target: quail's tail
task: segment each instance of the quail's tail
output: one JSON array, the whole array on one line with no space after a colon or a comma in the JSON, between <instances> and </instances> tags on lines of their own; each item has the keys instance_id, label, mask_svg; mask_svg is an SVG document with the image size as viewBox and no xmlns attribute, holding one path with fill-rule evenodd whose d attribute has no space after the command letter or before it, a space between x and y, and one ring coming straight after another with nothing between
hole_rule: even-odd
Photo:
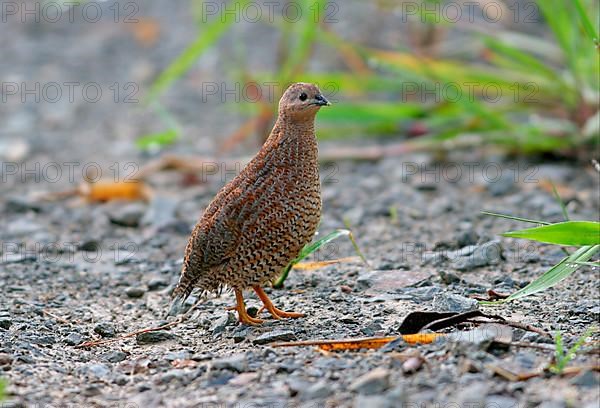
<instances>
[{"instance_id":1,"label":"quail's tail","mask_svg":"<svg viewBox=\"0 0 600 408\"><path fill-rule=\"evenodd\" d=\"M172 300L169 312L168 312L167 316L174 316L179 314L184 311L184 303L191 293L193 288L193 282L189 278L187 272L186 274L184 269L179 282L177 286L174 290L172 294Z\"/></svg>"},{"instance_id":2,"label":"quail's tail","mask_svg":"<svg viewBox=\"0 0 600 408\"><path fill-rule=\"evenodd\" d=\"M185 301L189 296L193 289L195 281L189 273L185 259L184 262L181 273L179 281L177 285L172 294L172 300L169 312L168 312L167 316L174 316L179 314L184 311L184 305Z\"/></svg>"}]
</instances>

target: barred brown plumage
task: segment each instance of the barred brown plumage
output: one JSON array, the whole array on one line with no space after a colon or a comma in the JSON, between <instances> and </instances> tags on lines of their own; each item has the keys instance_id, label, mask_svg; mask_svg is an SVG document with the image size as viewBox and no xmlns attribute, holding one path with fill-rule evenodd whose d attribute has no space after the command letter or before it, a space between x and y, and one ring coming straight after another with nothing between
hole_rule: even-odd
<instances>
[{"instance_id":1,"label":"barred brown plumage","mask_svg":"<svg viewBox=\"0 0 600 408\"><path fill-rule=\"evenodd\" d=\"M206 292L219 291L224 287L230 287L235 291L239 320L246 324L256 324L263 321L247 315L242 294L243 289L253 288L274 318L301 317L300 313L283 312L273 305L261 287L275 279L289 262L296 257L304 246L311 241L320 220L321 204L317 143L314 132L314 118L321 106L330 105L316 85L305 83L295 83L287 89L280 100L277 120L270 135L258 153L236 178L223 187L210 204L193 230L185 250L184 261L179 283L174 292L174 298L170 314L176 313L195 286Z\"/></svg>"}]
</instances>

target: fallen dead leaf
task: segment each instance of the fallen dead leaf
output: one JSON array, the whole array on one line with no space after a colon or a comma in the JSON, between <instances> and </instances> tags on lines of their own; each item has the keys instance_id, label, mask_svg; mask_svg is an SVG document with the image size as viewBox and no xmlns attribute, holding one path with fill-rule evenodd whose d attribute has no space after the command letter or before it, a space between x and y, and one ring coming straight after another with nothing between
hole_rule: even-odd
<instances>
[{"instance_id":1,"label":"fallen dead leaf","mask_svg":"<svg viewBox=\"0 0 600 408\"><path fill-rule=\"evenodd\" d=\"M136 180L129 180L116 182L108 181L101 181L93 183L84 183L79 189L81 196L90 202L104 202L114 200L149 200L152 191L142 181Z\"/></svg>"},{"instance_id":2,"label":"fallen dead leaf","mask_svg":"<svg viewBox=\"0 0 600 408\"><path fill-rule=\"evenodd\" d=\"M357 256L352 256L350 257L338 258L338 259L322 261L314 262L303 262L295 264L292 268L299 270L312 270L324 267L331 265L340 263L357 262L362 262L361 258Z\"/></svg>"},{"instance_id":3,"label":"fallen dead leaf","mask_svg":"<svg viewBox=\"0 0 600 408\"><path fill-rule=\"evenodd\" d=\"M279 343L274 343L270 346L277 347L308 346L316 346L325 351L340 351L366 349L377 349L382 347L392 341L398 339L398 336L389 336L387 337L375 337L351 339L327 340L315 340ZM421 333L401 336L405 342L412 345L417 344L425 344L432 343L436 338L446 336L441 333Z\"/></svg>"}]
</instances>

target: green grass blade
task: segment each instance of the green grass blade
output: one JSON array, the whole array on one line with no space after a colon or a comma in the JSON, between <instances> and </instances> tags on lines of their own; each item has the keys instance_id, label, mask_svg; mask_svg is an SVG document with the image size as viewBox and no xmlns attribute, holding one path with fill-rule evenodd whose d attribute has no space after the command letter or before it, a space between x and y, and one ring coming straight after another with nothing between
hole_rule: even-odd
<instances>
[{"instance_id":1,"label":"green grass blade","mask_svg":"<svg viewBox=\"0 0 600 408\"><path fill-rule=\"evenodd\" d=\"M592 326L587 329L586 330L577 341L567 352L565 356L568 358L568 361L572 360L576 355L576 354L590 336L597 331L597 327L593 326Z\"/></svg>"},{"instance_id":2,"label":"green grass blade","mask_svg":"<svg viewBox=\"0 0 600 408\"><path fill-rule=\"evenodd\" d=\"M507 237L527 239L545 243L569 246L600 245L600 223L587 221L567 221L559 223L515 231L507 232L501 235Z\"/></svg>"},{"instance_id":3,"label":"green grass blade","mask_svg":"<svg viewBox=\"0 0 600 408\"><path fill-rule=\"evenodd\" d=\"M6 385L6 381L2 378L0 378L0 402L1 402L5 399L6 391L5 393Z\"/></svg>"},{"instance_id":4,"label":"green grass blade","mask_svg":"<svg viewBox=\"0 0 600 408\"><path fill-rule=\"evenodd\" d=\"M577 261L576 264L584 266L589 266L593 268L600 268L600 262L583 262Z\"/></svg>"},{"instance_id":5,"label":"green grass blade","mask_svg":"<svg viewBox=\"0 0 600 408\"><path fill-rule=\"evenodd\" d=\"M588 14L580 0L574 0L574 4L576 8L580 18L583 27L586 32L591 39L597 43L600 37L594 26L589 18Z\"/></svg>"},{"instance_id":6,"label":"green grass blade","mask_svg":"<svg viewBox=\"0 0 600 408\"><path fill-rule=\"evenodd\" d=\"M555 197L555 198L560 206L563 214L563 217L565 221L569 221L568 211L567 210L564 202L561 198L556 188L555 184L551 181L551 184L553 189L553 193Z\"/></svg>"},{"instance_id":7,"label":"green grass blade","mask_svg":"<svg viewBox=\"0 0 600 408\"><path fill-rule=\"evenodd\" d=\"M558 330L555 335L555 359L554 370L561 373L565 363L565 357L564 346L562 338L562 333Z\"/></svg>"},{"instance_id":8,"label":"green grass blade","mask_svg":"<svg viewBox=\"0 0 600 408\"><path fill-rule=\"evenodd\" d=\"M342 236L351 236L350 230L343 229L339 229L334 231L322 238L310 244L305 246L297 257L288 264L280 276L273 284L273 288L281 288L284 282L287 278L291 269L294 265L302 260L314 252L330 242Z\"/></svg>"},{"instance_id":9,"label":"green grass blade","mask_svg":"<svg viewBox=\"0 0 600 408\"><path fill-rule=\"evenodd\" d=\"M174 129L170 129L163 132L156 133L145 135L137 139L135 143L137 147L143 150L147 150L156 147L161 147L172 144L177 140L178 136L178 132Z\"/></svg>"},{"instance_id":10,"label":"green grass blade","mask_svg":"<svg viewBox=\"0 0 600 408\"><path fill-rule=\"evenodd\" d=\"M296 71L300 71L309 59L310 52L319 32L319 25L315 18L315 12L319 16L323 16L327 0L305 0L301 2L301 8L303 12L302 27L297 45L286 60L280 72L280 79L284 81L292 79Z\"/></svg>"},{"instance_id":11,"label":"green grass blade","mask_svg":"<svg viewBox=\"0 0 600 408\"><path fill-rule=\"evenodd\" d=\"M577 262L583 262L587 261L600 249L600 245L586 246L580 248L570 256L566 257L560 262L528 285L509 296L509 297L498 302L485 302L485 304L501 303L510 301L525 297L547 289L555 285L564 279L582 266Z\"/></svg>"},{"instance_id":12,"label":"green grass blade","mask_svg":"<svg viewBox=\"0 0 600 408\"><path fill-rule=\"evenodd\" d=\"M489 215L496 217L502 218L519 221L538 224L545 225L550 225L552 224L544 221L534 220L523 218L508 215L499 213L496 213L488 211L481 211L482 214Z\"/></svg>"},{"instance_id":13,"label":"green grass blade","mask_svg":"<svg viewBox=\"0 0 600 408\"><path fill-rule=\"evenodd\" d=\"M597 331L597 327L591 326L586 330L569 350L565 352L561 331L557 331L555 337L555 362L550 367L550 371L551 371L557 374L562 374L562 373L571 360L575 358L577 353L591 335Z\"/></svg>"},{"instance_id":14,"label":"green grass blade","mask_svg":"<svg viewBox=\"0 0 600 408\"><path fill-rule=\"evenodd\" d=\"M530 71L535 71L541 75L554 80L559 80L560 76L546 64L542 63L539 59L535 58L531 53L524 52L510 45L505 44L497 39L491 37L487 37L485 42L488 47L497 53L506 57L520 66L520 67L528 69Z\"/></svg>"},{"instance_id":15,"label":"green grass blade","mask_svg":"<svg viewBox=\"0 0 600 408\"><path fill-rule=\"evenodd\" d=\"M349 237L354 249L357 254L361 259L366 266L370 266L370 265L366 258L360 249L355 239L353 234L350 231Z\"/></svg>"},{"instance_id":16,"label":"green grass blade","mask_svg":"<svg viewBox=\"0 0 600 408\"><path fill-rule=\"evenodd\" d=\"M147 101L153 101L175 81L187 72L198 58L208 49L216 43L220 38L235 21L237 13L223 13L208 23L192 44L189 45L158 77L151 86L147 97ZM249 0L235 0L233 3L238 5L236 9L242 9ZM227 5L233 8L233 4Z\"/></svg>"},{"instance_id":17,"label":"green grass blade","mask_svg":"<svg viewBox=\"0 0 600 408\"><path fill-rule=\"evenodd\" d=\"M299 255L293 262L294 264L299 262L314 252L330 242L342 236L348 236L352 233L348 230L344 229L339 229L334 231L322 238L313 243L306 246L302 250Z\"/></svg>"},{"instance_id":18,"label":"green grass blade","mask_svg":"<svg viewBox=\"0 0 600 408\"><path fill-rule=\"evenodd\" d=\"M546 22L552 31L562 50L566 57L571 61L573 50L573 45L570 38L570 30L572 25L572 21L569 21L570 12L568 4L562 0L537 0L537 4Z\"/></svg>"}]
</instances>

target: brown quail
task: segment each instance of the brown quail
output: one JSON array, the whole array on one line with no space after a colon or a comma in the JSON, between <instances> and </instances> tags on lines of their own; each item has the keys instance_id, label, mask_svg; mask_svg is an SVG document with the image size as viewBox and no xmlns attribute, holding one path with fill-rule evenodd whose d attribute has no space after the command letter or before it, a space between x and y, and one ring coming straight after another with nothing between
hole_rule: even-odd
<instances>
[{"instance_id":1,"label":"brown quail","mask_svg":"<svg viewBox=\"0 0 600 408\"><path fill-rule=\"evenodd\" d=\"M313 237L319 223L321 210L321 198L318 163L318 149L314 131L314 119L321 106L330 105L315 85L307 83L295 83L286 90L279 102L278 118L270 135L258 153L236 178L223 187L206 209L190 236L186 249L180 280L173 294L174 298L170 314L176 314L195 286L203 292L219 292L224 288L233 288L236 298L236 308L241 323L248 324L260 324L262 320L248 315L244 306L243 290L251 288L256 292L266 308L274 318L301 317L301 313L285 312L275 307L262 288L280 275L283 269Z\"/></svg>"}]
</instances>

